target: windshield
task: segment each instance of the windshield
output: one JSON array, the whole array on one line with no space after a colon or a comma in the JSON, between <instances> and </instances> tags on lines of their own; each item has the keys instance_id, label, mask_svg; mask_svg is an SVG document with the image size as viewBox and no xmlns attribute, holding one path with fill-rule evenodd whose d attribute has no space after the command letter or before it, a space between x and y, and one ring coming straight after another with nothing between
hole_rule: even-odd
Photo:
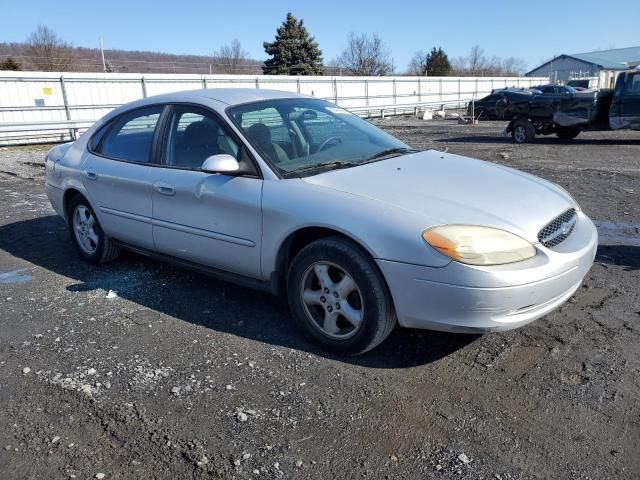
<instances>
[{"instance_id":1,"label":"windshield","mask_svg":"<svg viewBox=\"0 0 640 480\"><path fill-rule=\"evenodd\" d=\"M364 120L324 100L300 98L271 100L241 105L229 109L228 114L232 120L266 161L282 175L316 173L327 169L344 168L412 151L407 145Z\"/></svg>"}]
</instances>

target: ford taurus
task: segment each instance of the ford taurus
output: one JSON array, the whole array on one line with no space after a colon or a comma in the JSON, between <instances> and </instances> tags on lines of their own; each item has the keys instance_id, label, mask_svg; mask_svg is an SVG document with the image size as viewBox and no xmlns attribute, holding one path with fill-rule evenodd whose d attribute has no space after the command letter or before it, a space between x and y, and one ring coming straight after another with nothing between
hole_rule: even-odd
<instances>
[{"instance_id":1,"label":"ford taurus","mask_svg":"<svg viewBox=\"0 0 640 480\"><path fill-rule=\"evenodd\" d=\"M55 147L47 154L46 192L54 209L66 220L73 241L81 258L94 265L115 259L122 248L170 261L232 281L272 292L285 298L297 323L324 348L344 353L361 354L382 342L395 326L473 333L503 331L524 325L556 309L575 292L593 262L597 244L596 228L567 191L552 183L503 166L436 151L418 151L358 117L326 101L285 92L256 89L205 89L146 98L117 108L95 124L75 142Z\"/></svg>"}]
</instances>

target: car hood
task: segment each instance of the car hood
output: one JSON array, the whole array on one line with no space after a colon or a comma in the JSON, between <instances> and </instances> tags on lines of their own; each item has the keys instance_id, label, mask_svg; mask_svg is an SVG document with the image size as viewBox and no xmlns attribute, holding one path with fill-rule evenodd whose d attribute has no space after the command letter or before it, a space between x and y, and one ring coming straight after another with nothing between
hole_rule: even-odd
<instances>
[{"instance_id":1,"label":"car hood","mask_svg":"<svg viewBox=\"0 0 640 480\"><path fill-rule=\"evenodd\" d=\"M563 190L551 183L534 176L501 165L431 150L413 154L409 154L351 168L330 171L302 179L308 183L371 199L371 208L376 208L376 201L416 214L424 228L444 224L459 224L482 225L507 230L535 243L539 230L551 220L571 207L576 207L575 201Z\"/></svg>"}]
</instances>

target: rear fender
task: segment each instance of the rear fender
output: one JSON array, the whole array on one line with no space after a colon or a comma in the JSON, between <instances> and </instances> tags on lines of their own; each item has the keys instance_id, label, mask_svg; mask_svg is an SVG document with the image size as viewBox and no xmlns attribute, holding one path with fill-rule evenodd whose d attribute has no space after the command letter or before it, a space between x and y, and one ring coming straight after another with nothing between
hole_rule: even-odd
<instances>
[{"instance_id":1,"label":"rear fender","mask_svg":"<svg viewBox=\"0 0 640 480\"><path fill-rule=\"evenodd\" d=\"M91 196L85 187L81 182L74 178L67 178L63 184L63 189L65 193L65 199L67 194L71 190L75 190L79 192L87 200L94 211L100 223L101 217L102 215L99 211L95 206L91 197ZM65 221L68 221L66 207L68 206L64 204L64 215Z\"/></svg>"},{"instance_id":2,"label":"rear fender","mask_svg":"<svg viewBox=\"0 0 640 480\"><path fill-rule=\"evenodd\" d=\"M74 143L75 142L69 142L63 144L57 145L52 148L48 151L46 156L49 160L53 162L57 162L61 160Z\"/></svg>"}]
</instances>

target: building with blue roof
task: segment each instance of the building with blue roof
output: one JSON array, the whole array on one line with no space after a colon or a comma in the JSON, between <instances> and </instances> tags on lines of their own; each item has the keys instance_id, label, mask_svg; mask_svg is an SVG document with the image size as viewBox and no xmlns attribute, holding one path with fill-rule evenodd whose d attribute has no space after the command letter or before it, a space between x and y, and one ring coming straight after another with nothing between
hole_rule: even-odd
<instances>
[{"instance_id":1,"label":"building with blue roof","mask_svg":"<svg viewBox=\"0 0 640 480\"><path fill-rule=\"evenodd\" d=\"M596 51L573 54L563 54L556 57L528 72L525 76L538 77L547 76L551 82L560 82L564 83L576 79L595 79L596 86L602 88L612 88L618 73L632 67L640 65L640 46L632 47Z\"/></svg>"}]
</instances>

